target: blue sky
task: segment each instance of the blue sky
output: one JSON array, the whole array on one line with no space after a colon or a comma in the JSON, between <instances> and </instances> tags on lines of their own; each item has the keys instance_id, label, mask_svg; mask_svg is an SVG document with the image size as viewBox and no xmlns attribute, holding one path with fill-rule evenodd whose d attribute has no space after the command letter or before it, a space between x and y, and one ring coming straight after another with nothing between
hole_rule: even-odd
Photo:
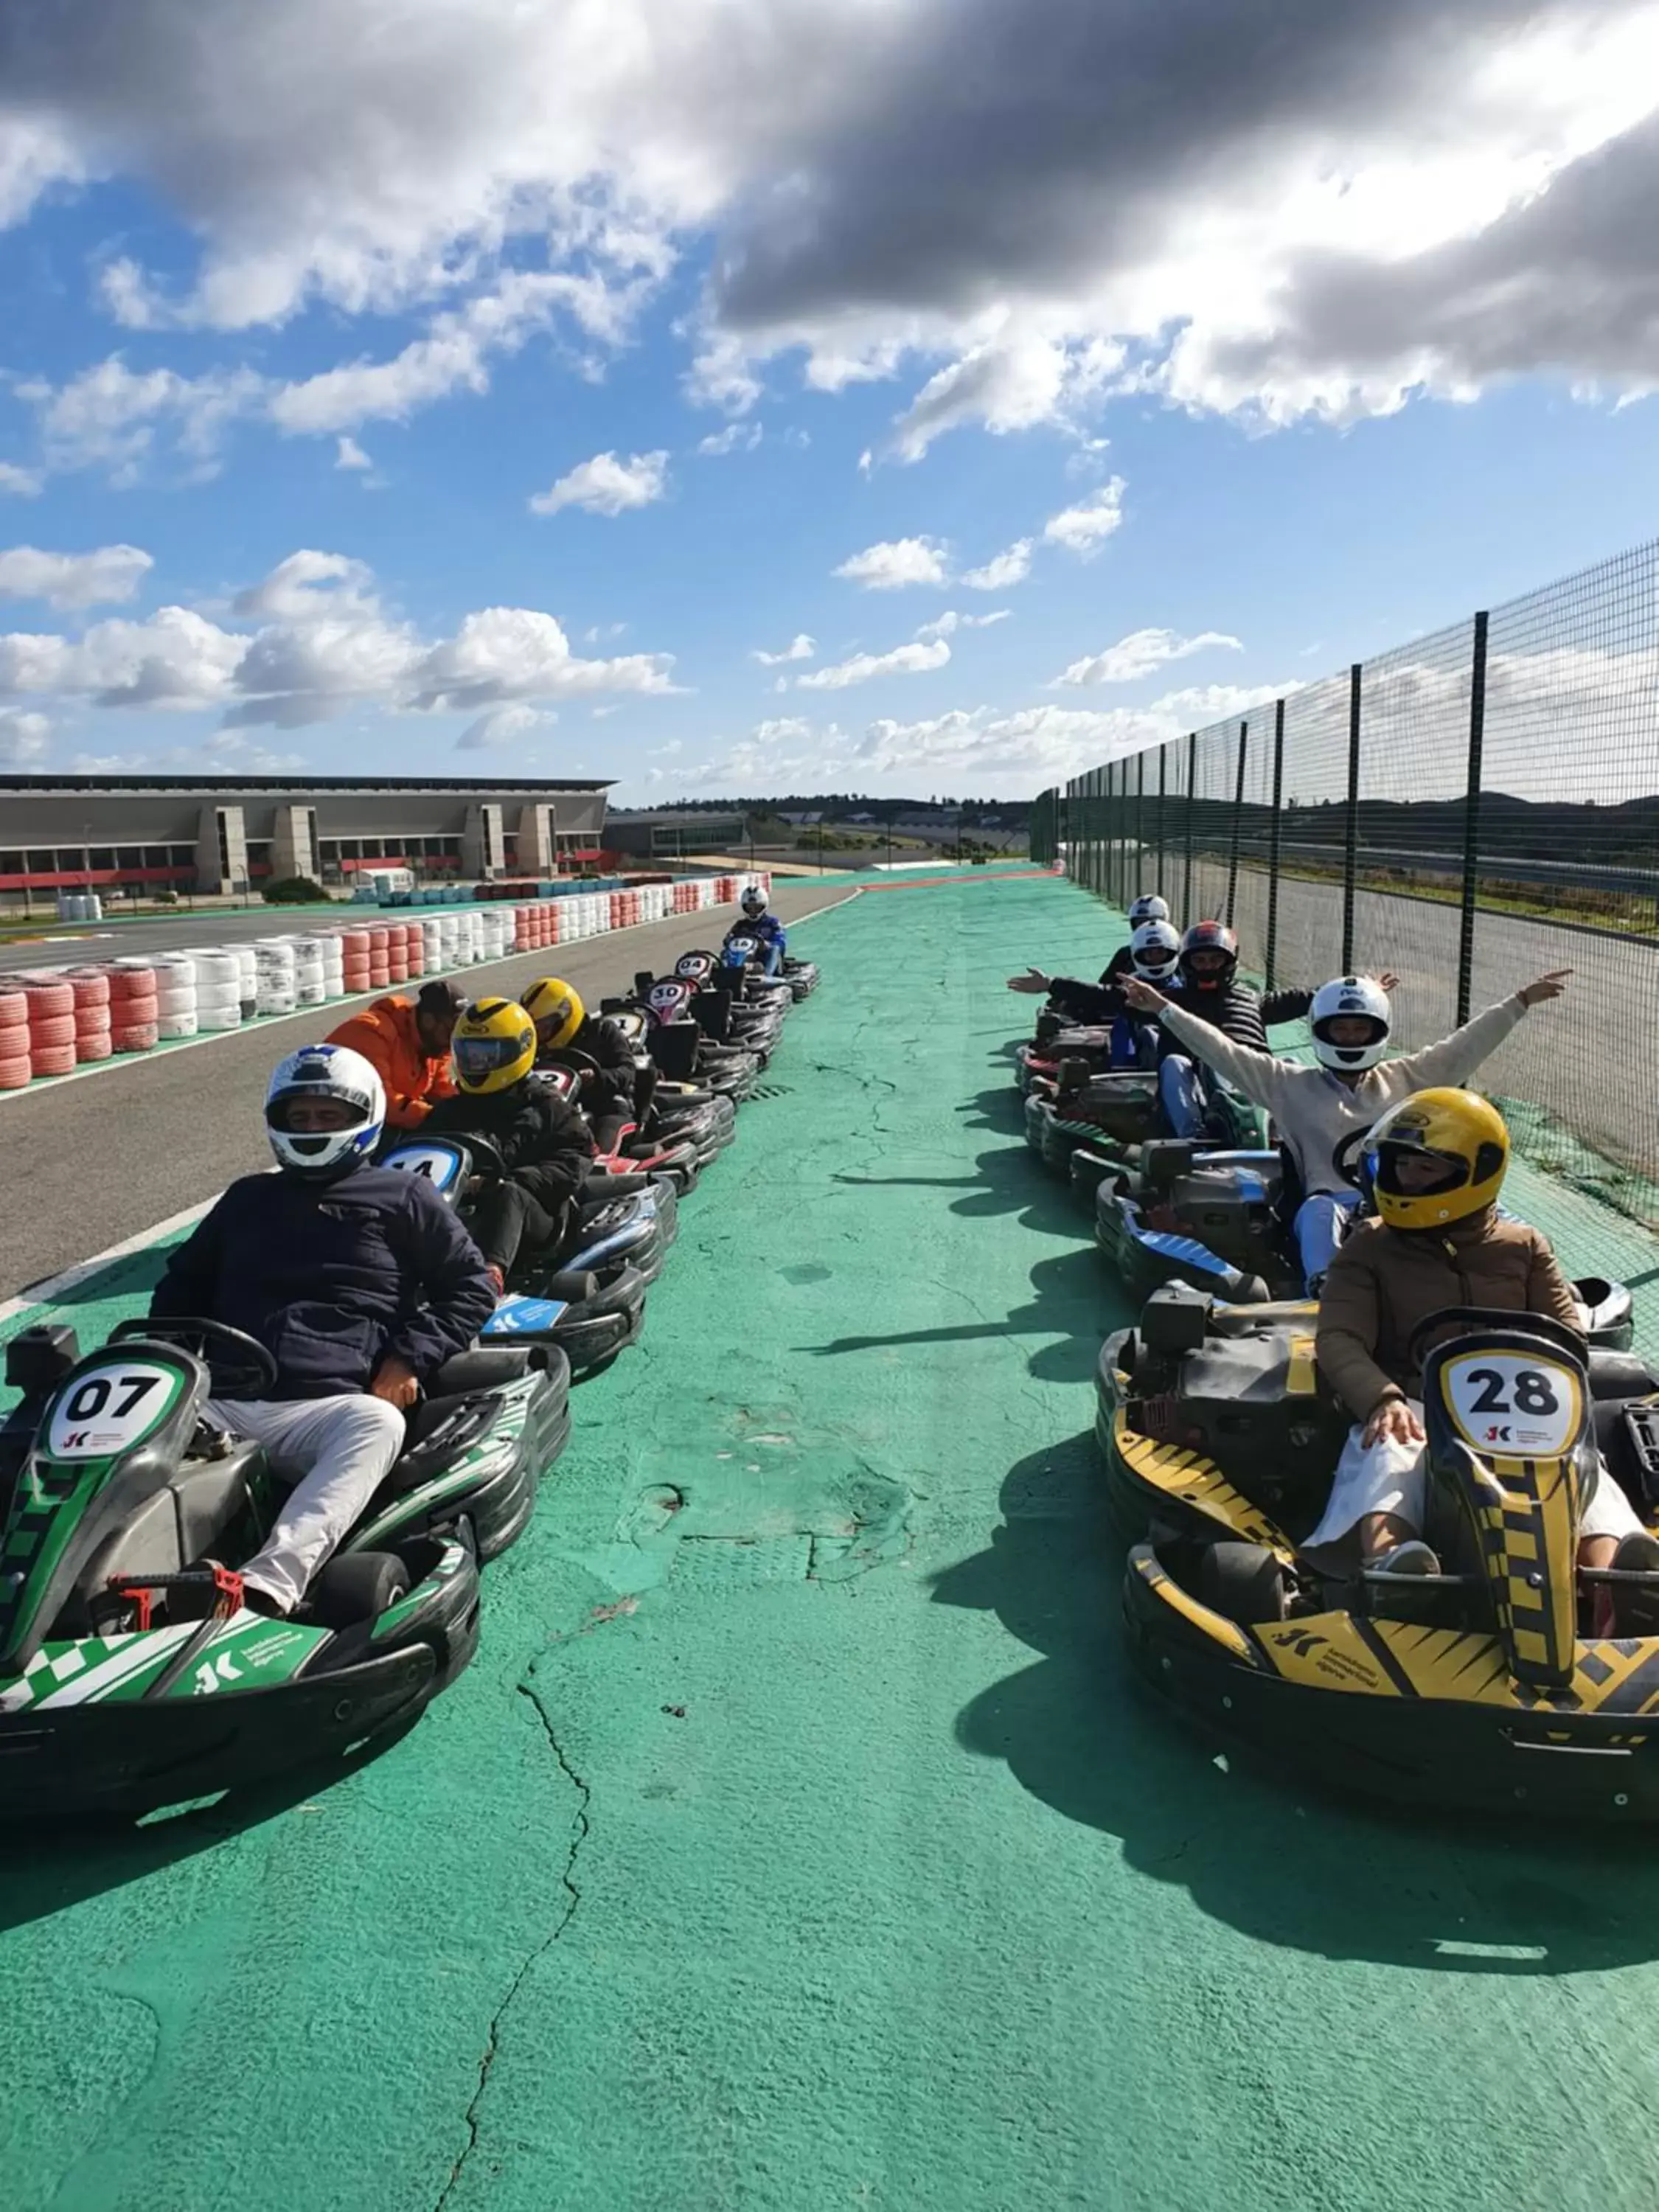
<instances>
[{"instance_id":1,"label":"blue sky","mask_svg":"<svg viewBox=\"0 0 1659 2212\"><path fill-rule=\"evenodd\" d=\"M1131 746L1199 724L1651 536L1659 472L1653 206L1659 13L1648 1L1283 5L1299 66L1280 68L1218 0L1089 9L1083 0L727 0L720 9L619 0L607 11L408 0L361 12L289 0L195 10L131 0L116 28L93 0L14 0L0 38L0 756L7 764L611 775L631 802L788 788L1023 794Z\"/></svg>"}]
</instances>

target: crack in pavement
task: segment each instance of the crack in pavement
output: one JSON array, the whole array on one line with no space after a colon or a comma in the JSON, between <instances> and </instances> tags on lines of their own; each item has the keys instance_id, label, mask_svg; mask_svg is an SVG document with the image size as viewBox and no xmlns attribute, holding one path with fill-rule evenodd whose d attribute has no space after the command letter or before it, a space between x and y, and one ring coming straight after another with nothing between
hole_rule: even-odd
<instances>
[{"instance_id":1,"label":"crack in pavement","mask_svg":"<svg viewBox=\"0 0 1659 2212\"><path fill-rule=\"evenodd\" d=\"M580 1902L581 1893L574 1879L577 1859L591 1832L591 1786L572 1766L557 1738L551 1719L534 1683L534 1662L514 1687L533 1707L559 1768L577 1794L577 1807L569 1850L560 1877L568 1901L553 1927L524 1958L489 2021L486 2045L480 2063L477 2084L465 2116L469 2136L434 2206L434 2212L446 2212L467 2165L479 2144L482 2104L498 2051L502 2023L532 1969L566 1931Z\"/></svg>"}]
</instances>

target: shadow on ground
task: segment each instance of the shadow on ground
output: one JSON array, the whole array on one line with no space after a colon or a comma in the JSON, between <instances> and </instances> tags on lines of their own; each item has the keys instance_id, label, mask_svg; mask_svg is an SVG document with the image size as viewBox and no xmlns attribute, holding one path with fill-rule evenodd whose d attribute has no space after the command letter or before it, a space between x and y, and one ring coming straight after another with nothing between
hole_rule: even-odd
<instances>
[{"instance_id":1,"label":"shadow on ground","mask_svg":"<svg viewBox=\"0 0 1659 2212\"><path fill-rule=\"evenodd\" d=\"M1004 1759L1022 1786L1068 1819L1118 1838L1130 1866L1159 1881L1180 1883L1204 1912L1256 1940L1335 1960L1358 1959L1462 1973L1555 1975L1625 1966L1659 1958L1659 1868L1646 1837L1559 1828L1511 1834L1486 1824L1399 1816L1327 1800L1218 1757L1146 1699L1130 1677L1119 1623L1122 1555L1109 1533L1097 1447L1088 1432L1017 1462L1000 1492L1004 1518L987 1549L938 1576L933 1595L938 1603L992 1611L1039 1659L975 1698L957 1717L957 1741L976 1755Z\"/></svg>"}]
</instances>

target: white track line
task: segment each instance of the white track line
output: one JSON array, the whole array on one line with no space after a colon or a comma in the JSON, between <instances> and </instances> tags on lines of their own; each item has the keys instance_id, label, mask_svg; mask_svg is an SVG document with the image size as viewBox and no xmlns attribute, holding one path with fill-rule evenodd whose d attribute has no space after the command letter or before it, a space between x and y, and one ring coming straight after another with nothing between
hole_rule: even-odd
<instances>
[{"instance_id":1,"label":"white track line","mask_svg":"<svg viewBox=\"0 0 1659 2212\"><path fill-rule=\"evenodd\" d=\"M34 1306L49 1305L112 1263L147 1249L177 1231L191 1226L203 1217L216 1201L216 1195L173 1215L118 1243L100 1254L26 1288L15 1297L0 1303L0 1326Z\"/></svg>"},{"instance_id":2,"label":"white track line","mask_svg":"<svg viewBox=\"0 0 1659 2212\"><path fill-rule=\"evenodd\" d=\"M851 902L863 895L864 886L860 886L842 898L794 919L786 925L786 932L798 927L808 921Z\"/></svg>"}]
</instances>

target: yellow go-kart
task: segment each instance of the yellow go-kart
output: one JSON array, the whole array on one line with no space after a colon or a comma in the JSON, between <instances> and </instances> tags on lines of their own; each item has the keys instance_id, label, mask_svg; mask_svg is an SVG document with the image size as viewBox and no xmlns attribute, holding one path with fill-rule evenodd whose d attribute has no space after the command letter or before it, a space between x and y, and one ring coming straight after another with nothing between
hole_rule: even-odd
<instances>
[{"instance_id":1,"label":"yellow go-kart","mask_svg":"<svg viewBox=\"0 0 1659 2212\"><path fill-rule=\"evenodd\" d=\"M1659 1516L1659 1378L1628 1352L1584 1349L1571 1334L1541 1316L1455 1308L1431 1316L1419 1333L1429 1473L1426 1536L1443 1571L1411 1577L1353 1567L1338 1573L1299 1549L1321 1514L1349 1418L1322 1389L1313 1360L1313 1305L1228 1309L1173 1287L1150 1301L1140 1328L1114 1340L1103 1429L1115 1515L1131 1534L1123 1604L1134 1664L1152 1688L1206 1730L1330 1782L1393 1801L1633 1821L1659 1817L1659 1576L1577 1566L1581 1520L1606 1457L1646 1522ZM1616 1609L1619 1633L1596 1626Z\"/></svg>"}]
</instances>

